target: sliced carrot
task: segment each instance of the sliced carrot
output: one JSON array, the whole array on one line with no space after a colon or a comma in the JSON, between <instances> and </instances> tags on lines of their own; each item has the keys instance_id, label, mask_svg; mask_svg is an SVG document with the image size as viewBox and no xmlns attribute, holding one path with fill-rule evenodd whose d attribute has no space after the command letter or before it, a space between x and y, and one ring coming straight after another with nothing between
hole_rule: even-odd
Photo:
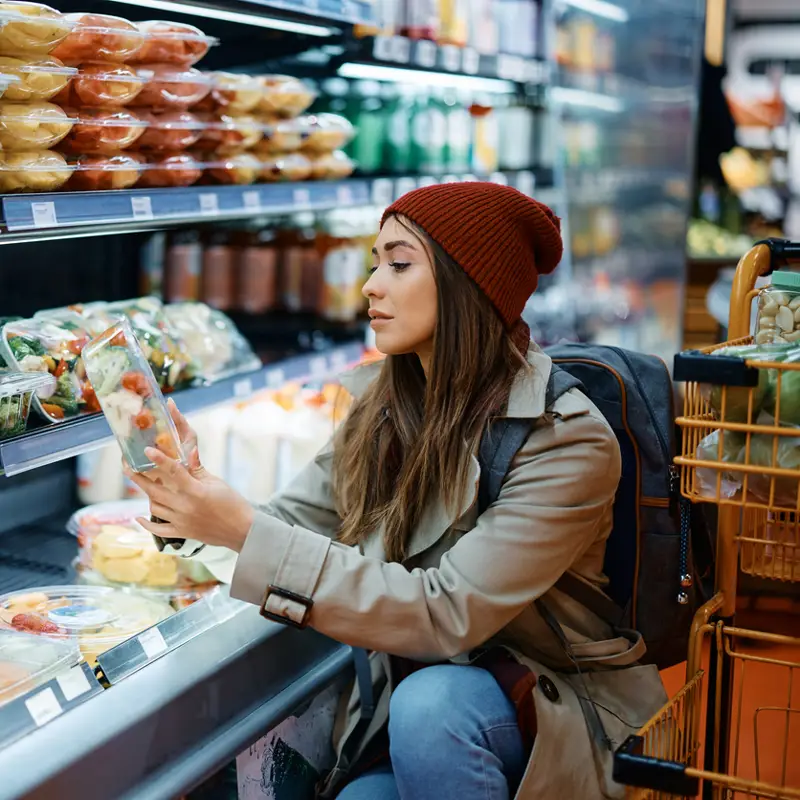
<instances>
[{"instance_id":1,"label":"sliced carrot","mask_svg":"<svg viewBox=\"0 0 800 800\"><path fill-rule=\"evenodd\" d=\"M155 446L158 449L170 458L177 459L178 455L177 449L174 441L171 435L167 432L160 432L155 439Z\"/></svg>"},{"instance_id":2,"label":"sliced carrot","mask_svg":"<svg viewBox=\"0 0 800 800\"><path fill-rule=\"evenodd\" d=\"M83 384L82 391L83 400L87 411L92 412L98 412L102 410L93 388L88 382Z\"/></svg>"},{"instance_id":3,"label":"sliced carrot","mask_svg":"<svg viewBox=\"0 0 800 800\"><path fill-rule=\"evenodd\" d=\"M56 378L61 376L67 369L67 364L66 360L62 359L58 363L53 374Z\"/></svg>"},{"instance_id":4,"label":"sliced carrot","mask_svg":"<svg viewBox=\"0 0 800 800\"><path fill-rule=\"evenodd\" d=\"M110 346L115 346L124 347L127 345L126 338L124 333L120 331L109 341Z\"/></svg>"},{"instance_id":5,"label":"sliced carrot","mask_svg":"<svg viewBox=\"0 0 800 800\"><path fill-rule=\"evenodd\" d=\"M57 405L53 404L46 403L42 403L42 407L45 412L50 416L56 419L63 419L65 415L63 408Z\"/></svg>"},{"instance_id":6,"label":"sliced carrot","mask_svg":"<svg viewBox=\"0 0 800 800\"><path fill-rule=\"evenodd\" d=\"M147 430L155 425L155 418L152 412L148 409L144 409L133 418L133 423L139 430Z\"/></svg>"},{"instance_id":7,"label":"sliced carrot","mask_svg":"<svg viewBox=\"0 0 800 800\"><path fill-rule=\"evenodd\" d=\"M136 372L128 372L123 375L121 381L122 387L139 395L146 398L151 395L151 388L147 379L142 373Z\"/></svg>"}]
</instances>

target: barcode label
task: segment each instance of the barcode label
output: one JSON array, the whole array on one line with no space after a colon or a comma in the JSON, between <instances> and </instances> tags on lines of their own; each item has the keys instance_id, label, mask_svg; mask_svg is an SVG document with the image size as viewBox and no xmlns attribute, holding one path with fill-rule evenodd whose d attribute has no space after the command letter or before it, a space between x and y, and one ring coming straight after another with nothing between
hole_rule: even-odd
<instances>
[{"instance_id":1,"label":"barcode label","mask_svg":"<svg viewBox=\"0 0 800 800\"><path fill-rule=\"evenodd\" d=\"M167 651L168 646L163 636L158 628L152 628L139 635L138 640L148 658L153 658Z\"/></svg>"},{"instance_id":2,"label":"barcode label","mask_svg":"<svg viewBox=\"0 0 800 800\"><path fill-rule=\"evenodd\" d=\"M392 55L391 42L390 37L384 36L378 36L374 38L373 55L377 60L392 60Z\"/></svg>"},{"instance_id":3,"label":"barcode label","mask_svg":"<svg viewBox=\"0 0 800 800\"><path fill-rule=\"evenodd\" d=\"M462 55L462 68L463 72L470 75L474 75L478 73L479 69L480 58L478 52L471 48L464 48Z\"/></svg>"},{"instance_id":4,"label":"barcode label","mask_svg":"<svg viewBox=\"0 0 800 800\"><path fill-rule=\"evenodd\" d=\"M52 689L48 687L25 701L25 704L34 722L38 727L43 725L52 720L61 714L63 710Z\"/></svg>"},{"instance_id":5,"label":"barcode label","mask_svg":"<svg viewBox=\"0 0 800 800\"><path fill-rule=\"evenodd\" d=\"M461 49L452 45L449 45L442 47L442 52L443 64L446 71L456 72L461 69Z\"/></svg>"},{"instance_id":6,"label":"barcode label","mask_svg":"<svg viewBox=\"0 0 800 800\"><path fill-rule=\"evenodd\" d=\"M310 194L308 189L300 188L293 189L293 200L295 205L302 208L310 205Z\"/></svg>"},{"instance_id":7,"label":"barcode label","mask_svg":"<svg viewBox=\"0 0 800 800\"><path fill-rule=\"evenodd\" d=\"M372 188L372 201L374 205L379 206L383 208L391 204L393 200L393 182L389 179L378 179L374 181Z\"/></svg>"},{"instance_id":8,"label":"barcode label","mask_svg":"<svg viewBox=\"0 0 800 800\"><path fill-rule=\"evenodd\" d=\"M79 664L63 674L57 676L57 681L61 691L66 701L69 702L91 690L91 685Z\"/></svg>"},{"instance_id":9,"label":"barcode label","mask_svg":"<svg viewBox=\"0 0 800 800\"><path fill-rule=\"evenodd\" d=\"M131 198L131 204L133 219L136 220L152 220L153 218L152 202L150 196L136 196Z\"/></svg>"},{"instance_id":10,"label":"barcode label","mask_svg":"<svg viewBox=\"0 0 800 800\"><path fill-rule=\"evenodd\" d=\"M261 208L260 193L256 190L248 190L243 193L243 204L246 209L258 210Z\"/></svg>"},{"instance_id":11,"label":"barcode label","mask_svg":"<svg viewBox=\"0 0 800 800\"><path fill-rule=\"evenodd\" d=\"M417 43L415 61L416 65L426 69L432 68L436 65L437 49L436 45L432 41L422 40Z\"/></svg>"},{"instance_id":12,"label":"barcode label","mask_svg":"<svg viewBox=\"0 0 800 800\"><path fill-rule=\"evenodd\" d=\"M236 381L233 386L233 393L236 398L245 398L250 396L253 392L252 381L248 378Z\"/></svg>"},{"instance_id":13,"label":"barcode label","mask_svg":"<svg viewBox=\"0 0 800 800\"><path fill-rule=\"evenodd\" d=\"M34 227L53 227L58 225L58 221L56 216L55 207L53 202L32 202L31 207Z\"/></svg>"},{"instance_id":14,"label":"barcode label","mask_svg":"<svg viewBox=\"0 0 800 800\"><path fill-rule=\"evenodd\" d=\"M390 38L391 55L391 59L399 63L408 63L410 59L410 40L404 37L395 36Z\"/></svg>"},{"instance_id":15,"label":"barcode label","mask_svg":"<svg viewBox=\"0 0 800 800\"><path fill-rule=\"evenodd\" d=\"M203 193L199 195L200 211L202 215L213 215L218 213L218 197L216 193Z\"/></svg>"}]
</instances>

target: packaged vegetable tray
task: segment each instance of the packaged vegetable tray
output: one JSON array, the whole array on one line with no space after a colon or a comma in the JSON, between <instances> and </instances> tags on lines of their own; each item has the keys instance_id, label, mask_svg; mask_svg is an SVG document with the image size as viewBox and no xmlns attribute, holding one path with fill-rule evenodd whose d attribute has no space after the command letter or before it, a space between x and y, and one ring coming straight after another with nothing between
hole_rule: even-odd
<instances>
[{"instance_id":1,"label":"packaged vegetable tray","mask_svg":"<svg viewBox=\"0 0 800 800\"><path fill-rule=\"evenodd\" d=\"M168 64L142 64L136 68L138 75L145 80L144 88L130 105L158 110L188 109L203 100L210 93L213 82L209 76L192 67L185 67Z\"/></svg>"},{"instance_id":2,"label":"packaged vegetable tray","mask_svg":"<svg viewBox=\"0 0 800 800\"><path fill-rule=\"evenodd\" d=\"M0 56L0 75L9 78L15 78L2 95L5 100L13 102L33 102L50 100L66 87L73 76L77 73L77 69L65 66L62 62L51 56L21 56Z\"/></svg>"},{"instance_id":3,"label":"packaged vegetable tray","mask_svg":"<svg viewBox=\"0 0 800 800\"><path fill-rule=\"evenodd\" d=\"M99 655L170 616L174 611L167 603L144 595L124 592L108 587L73 586L50 586L6 594L0 598L0 627L37 635L50 641L78 647L88 663L94 665Z\"/></svg>"},{"instance_id":4,"label":"packaged vegetable tray","mask_svg":"<svg viewBox=\"0 0 800 800\"><path fill-rule=\"evenodd\" d=\"M103 190L126 189L135 185L139 179L142 171L142 166L136 156L124 153L68 156L68 164L72 171L71 175L64 187L65 191L94 191Z\"/></svg>"},{"instance_id":5,"label":"packaged vegetable tray","mask_svg":"<svg viewBox=\"0 0 800 800\"><path fill-rule=\"evenodd\" d=\"M137 153L136 157L144 167L136 188L152 188L183 187L190 186L198 182L202 176L204 164L189 153L182 152L178 153Z\"/></svg>"},{"instance_id":6,"label":"packaged vegetable tray","mask_svg":"<svg viewBox=\"0 0 800 800\"><path fill-rule=\"evenodd\" d=\"M108 62L82 63L69 83L53 100L63 107L81 107L118 108L132 103L143 90L152 76L150 73L138 71L126 65Z\"/></svg>"},{"instance_id":7,"label":"packaged vegetable tray","mask_svg":"<svg viewBox=\"0 0 800 800\"><path fill-rule=\"evenodd\" d=\"M3 2L0 6L0 54L7 55L30 54L49 54L70 33L71 25L60 12L46 5L33 2Z\"/></svg>"},{"instance_id":8,"label":"packaged vegetable tray","mask_svg":"<svg viewBox=\"0 0 800 800\"><path fill-rule=\"evenodd\" d=\"M79 662L81 657L80 651L75 641L57 641L14 630L0 629L0 706L31 691L38 686L50 680Z\"/></svg>"},{"instance_id":9,"label":"packaged vegetable tray","mask_svg":"<svg viewBox=\"0 0 800 800\"><path fill-rule=\"evenodd\" d=\"M253 116L245 114L238 114L203 112L197 112L197 117L204 123L202 132L196 144L196 149L201 152L223 154L233 154L256 147L263 137L268 128Z\"/></svg>"},{"instance_id":10,"label":"packaged vegetable tray","mask_svg":"<svg viewBox=\"0 0 800 800\"><path fill-rule=\"evenodd\" d=\"M22 151L0 152L0 192L10 193L15 192L49 192L58 190L67 183L73 173L73 169L62 154L51 150L34 150L32 151Z\"/></svg>"},{"instance_id":11,"label":"packaged vegetable tray","mask_svg":"<svg viewBox=\"0 0 800 800\"><path fill-rule=\"evenodd\" d=\"M133 112L127 109L115 108L104 109L96 108L70 109L65 111L75 121L70 132L57 146L60 151L73 155L93 154L114 154L131 146L142 136L147 128L147 122L143 121Z\"/></svg>"},{"instance_id":12,"label":"packaged vegetable tray","mask_svg":"<svg viewBox=\"0 0 800 800\"><path fill-rule=\"evenodd\" d=\"M138 54L145 42L146 36L135 24L123 18L110 15L80 12L65 15L65 19L71 25L71 30L65 39L58 44L52 54L68 63L77 63L89 61L128 62Z\"/></svg>"},{"instance_id":13,"label":"packaged vegetable tray","mask_svg":"<svg viewBox=\"0 0 800 800\"><path fill-rule=\"evenodd\" d=\"M257 78L261 86L261 92L259 102L256 109L265 114L290 118L300 115L311 106L316 97L315 93L305 84L297 78L281 75L264 75Z\"/></svg>"},{"instance_id":14,"label":"packaged vegetable tray","mask_svg":"<svg viewBox=\"0 0 800 800\"><path fill-rule=\"evenodd\" d=\"M137 23L138 28L146 35L146 41L136 57L132 59L132 63L148 63L146 62L191 66L201 59L208 51L210 47L218 43L217 39L206 35L198 28L188 24L156 20Z\"/></svg>"},{"instance_id":15,"label":"packaged vegetable tray","mask_svg":"<svg viewBox=\"0 0 800 800\"><path fill-rule=\"evenodd\" d=\"M2 368L0 372L0 440L23 434L26 429L32 399L37 392L42 394L46 397L52 394L56 384L56 379L49 374L27 373L18 372Z\"/></svg>"},{"instance_id":16,"label":"packaged vegetable tray","mask_svg":"<svg viewBox=\"0 0 800 800\"><path fill-rule=\"evenodd\" d=\"M195 110L236 114L245 114L253 111L260 102L263 88L258 78L243 74L224 72L213 72L208 74L212 81L212 88L210 93L196 106Z\"/></svg>"},{"instance_id":17,"label":"packaged vegetable tray","mask_svg":"<svg viewBox=\"0 0 800 800\"><path fill-rule=\"evenodd\" d=\"M208 182L225 185L248 185L254 183L259 177L262 167L260 159L252 153L240 153L226 156L220 155L206 157L204 165L204 174Z\"/></svg>"},{"instance_id":18,"label":"packaged vegetable tray","mask_svg":"<svg viewBox=\"0 0 800 800\"><path fill-rule=\"evenodd\" d=\"M49 149L59 143L70 131L76 119L70 117L58 106L49 102L35 102L27 103L7 102L4 100L0 102L0 149L7 151L24 151Z\"/></svg>"},{"instance_id":19,"label":"packaged vegetable tray","mask_svg":"<svg viewBox=\"0 0 800 800\"><path fill-rule=\"evenodd\" d=\"M175 153L193 147L200 138L206 125L191 112L184 110L169 110L160 112L143 109L138 109L137 114L146 124L146 129L133 145L134 149L144 151Z\"/></svg>"}]
</instances>

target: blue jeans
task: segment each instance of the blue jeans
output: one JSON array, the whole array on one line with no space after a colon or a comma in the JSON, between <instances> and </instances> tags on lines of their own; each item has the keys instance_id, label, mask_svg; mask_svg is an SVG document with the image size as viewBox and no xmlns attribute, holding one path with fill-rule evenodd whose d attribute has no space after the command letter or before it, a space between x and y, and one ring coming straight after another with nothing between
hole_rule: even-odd
<instances>
[{"instance_id":1,"label":"blue jeans","mask_svg":"<svg viewBox=\"0 0 800 800\"><path fill-rule=\"evenodd\" d=\"M517 724L515 708L489 672L473 666L435 665L414 673L400 683L391 697L389 719L390 761L357 778L339 793L339 800L505 800L513 796L526 767L527 756Z\"/></svg>"}]
</instances>

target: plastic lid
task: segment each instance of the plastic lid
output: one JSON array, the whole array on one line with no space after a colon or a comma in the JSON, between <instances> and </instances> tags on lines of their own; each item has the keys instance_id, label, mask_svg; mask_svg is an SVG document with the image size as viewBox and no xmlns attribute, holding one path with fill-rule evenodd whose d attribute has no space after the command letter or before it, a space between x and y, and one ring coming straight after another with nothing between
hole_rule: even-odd
<instances>
[{"instance_id":1,"label":"plastic lid","mask_svg":"<svg viewBox=\"0 0 800 800\"><path fill-rule=\"evenodd\" d=\"M62 25L66 30L72 27L63 14L52 7L41 3L20 1L22 2L4 2L0 3L0 20L8 21L12 20L19 21L30 21L32 17L45 16Z\"/></svg>"},{"instance_id":2,"label":"plastic lid","mask_svg":"<svg viewBox=\"0 0 800 800\"><path fill-rule=\"evenodd\" d=\"M132 22L122 17L92 12L73 12L64 15L65 20L70 23L76 33L92 33L118 36L122 34L144 39L145 35L143 31Z\"/></svg>"},{"instance_id":3,"label":"plastic lid","mask_svg":"<svg viewBox=\"0 0 800 800\"><path fill-rule=\"evenodd\" d=\"M48 373L28 373L0 370L0 399L40 391L47 394L51 393L55 389L56 379Z\"/></svg>"},{"instance_id":4,"label":"plastic lid","mask_svg":"<svg viewBox=\"0 0 800 800\"><path fill-rule=\"evenodd\" d=\"M148 126L148 122L139 118L135 113L126 109L103 109L91 107L79 109L65 107L64 111L75 120L75 126L86 125L101 127L123 127L127 128L134 127L144 128Z\"/></svg>"},{"instance_id":5,"label":"plastic lid","mask_svg":"<svg viewBox=\"0 0 800 800\"><path fill-rule=\"evenodd\" d=\"M126 65L102 62L87 62L81 65L76 77L80 79L95 80L122 83L146 83L153 78L154 73L150 70L134 69Z\"/></svg>"},{"instance_id":6,"label":"plastic lid","mask_svg":"<svg viewBox=\"0 0 800 800\"><path fill-rule=\"evenodd\" d=\"M66 171L70 169L64 157L60 153L50 150L34 150L30 151L20 151L0 152L0 172L37 172Z\"/></svg>"},{"instance_id":7,"label":"plastic lid","mask_svg":"<svg viewBox=\"0 0 800 800\"><path fill-rule=\"evenodd\" d=\"M0 56L0 74L9 79L9 83L20 82L21 78L15 74L9 74L3 71L8 70L12 73L39 74L49 74L69 76L73 76L78 73L77 67L68 67L54 59L43 56L38 58L34 57L29 57L24 54L14 56ZM7 59L15 59L20 61L19 65L1 63Z\"/></svg>"},{"instance_id":8,"label":"plastic lid","mask_svg":"<svg viewBox=\"0 0 800 800\"><path fill-rule=\"evenodd\" d=\"M772 275L772 286L788 289L795 289L800 291L800 272L791 271L787 271L775 271Z\"/></svg>"},{"instance_id":9,"label":"plastic lid","mask_svg":"<svg viewBox=\"0 0 800 800\"><path fill-rule=\"evenodd\" d=\"M196 115L189 111L181 110L169 110L159 113L142 109L136 112L144 116L144 121L148 128L163 130L206 130L210 124L200 120Z\"/></svg>"},{"instance_id":10,"label":"plastic lid","mask_svg":"<svg viewBox=\"0 0 800 800\"><path fill-rule=\"evenodd\" d=\"M213 79L208 73L204 73L192 67L169 64L147 64L134 68L143 81L153 81L157 83L193 84L207 86L213 85Z\"/></svg>"},{"instance_id":11,"label":"plastic lid","mask_svg":"<svg viewBox=\"0 0 800 800\"><path fill-rule=\"evenodd\" d=\"M80 661L81 654L75 641L55 641L19 631L2 629L0 633L0 705L5 703L27 692Z\"/></svg>"},{"instance_id":12,"label":"plastic lid","mask_svg":"<svg viewBox=\"0 0 800 800\"><path fill-rule=\"evenodd\" d=\"M120 501L108 501L89 505L75 512L66 524L67 531L77 536L83 529L90 533L97 530L100 525L109 524L126 523L140 516L145 516L149 514L149 500L133 499Z\"/></svg>"},{"instance_id":13,"label":"plastic lid","mask_svg":"<svg viewBox=\"0 0 800 800\"><path fill-rule=\"evenodd\" d=\"M32 103L0 101L0 120L4 119L57 124L73 124L78 118L68 116L65 111L55 104L44 102Z\"/></svg>"},{"instance_id":14,"label":"plastic lid","mask_svg":"<svg viewBox=\"0 0 800 800\"><path fill-rule=\"evenodd\" d=\"M144 167L133 154L122 152L113 155L95 154L88 154L72 155L67 157L70 167L77 172L101 172L129 171L134 170L139 171Z\"/></svg>"},{"instance_id":15,"label":"plastic lid","mask_svg":"<svg viewBox=\"0 0 800 800\"><path fill-rule=\"evenodd\" d=\"M150 20L137 23L139 29L151 36L159 38L165 38L183 41L197 41L204 42L210 45L216 45L220 41L215 37L206 35L198 28L189 24L170 21L156 20Z\"/></svg>"}]
</instances>

